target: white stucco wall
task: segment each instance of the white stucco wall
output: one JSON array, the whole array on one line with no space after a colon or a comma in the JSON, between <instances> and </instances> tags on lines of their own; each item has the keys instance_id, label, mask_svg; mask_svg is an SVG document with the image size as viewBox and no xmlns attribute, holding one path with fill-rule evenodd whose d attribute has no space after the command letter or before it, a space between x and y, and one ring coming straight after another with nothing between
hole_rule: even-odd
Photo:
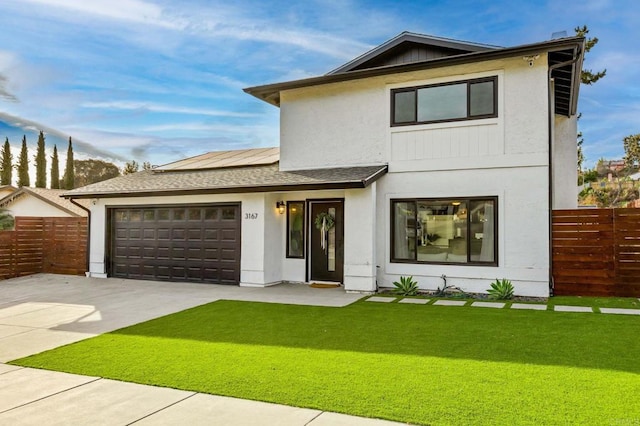
<instances>
[{"instance_id":1,"label":"white stucco wall","mask_svg":"<svg viewBox=\"0 0 640 426\"><path fill-rule=\"evenodd\" d=\"M375 241L368 246L376 252L378 286L389 286L402 275L413 275L426 290L442 286L441 274L447 275L450 283L473 292L484 292L495 278L511 279L520 295L547 296L549 275L548 221L549 217L548 179L549 145L549 126L548 85L546 56L542 55L532 66L520 57L477 64L377 77L358 83L348 82L282 92L281 164L288 169L380 163L389 163L389 173L378 181L376 191L376 217L357 226L377 228ZM499 216L498 267L452 265L390 263L390 200L397 198L472 197L497 195ZM390 89L494 76L498 76L498 118L411 126L390 127ZM560 120L560 127L556 122L556 139L567 139L572 132L571 125ZM565 143L558 153L558 165L569 161L570 147ZM366 200L358 200L361 212L366 209ZM363 270L364 265L354 261L354 270ZM557 185L555 189L561 192L567 188ZM368 242L360 240L360 250ZM347 227L352 224L346 216Z\"/></svg>"},{"instance_id":2,"label":"white stucco wall","mask_svg":"<svg viewBox=\"0 0 640 426\"><path fill-rule=\"evenodd\" d=\"M50 204L30 195L24 194L10 204L7 208L14 217L22 216L53 217L76 217L72 215L60 209L55 207Z\"/></svg>"},{"instance_id":3,"label":"white stucco wall","mask_svg":"<svg viewBox=\"0 0 640 426\"><path fill-rule=\"evenodd\" d=\"M544 297L548 296L548 222L546 168L538 166L523 168L505 168L485 169L480 176L477 171L469 170L399 173L389 174L378 182L378 199L377 208L378 222L377 244L378 286L391 287L400 276L414 276L421 288L433 290L442 285L441 275L446 275L449 283L470 292L485 292L496 278L506 278L512 280L517 294ZM498 196L498 266L479 266L391 263L391 234L390 200L405 198L470 197L475 196Z\"/></svg>"},{"instance_id":4,"label":"white stucco wall","mask_svg":"<svg viewBox=\"0 0 640 426\"><path fill-rule=\"evenodd\" d=\"M215 203L233 202L241 204L241 233L240 286L263 286L276 284L282 281L306 282L308 251L305 259L286 258L286 214L280 214L276 208L276 201L300 201L338 199L344 199L345 222L344 289L351 291L375 291L375 219L376 191L374 186L364 189L299 192L235 194L188 196L173 196L101 199L91 206L90 275L104 278L107 272L106 257L106 209L112 207ZM307 212L307 225L310 219Z\"/></svg>"},{"instance_id":5,"label":"white stucco wall","mask_svg":"<svg viewBox=\"0 0 640 426\"><path fill-rule=\"evenodd\" d=\"M561 116L555 116L553 130L553 209L573 209L577 208L578 201L577 168L577 120L575 116L570 118Z\"/></svg>"}]
</instances>

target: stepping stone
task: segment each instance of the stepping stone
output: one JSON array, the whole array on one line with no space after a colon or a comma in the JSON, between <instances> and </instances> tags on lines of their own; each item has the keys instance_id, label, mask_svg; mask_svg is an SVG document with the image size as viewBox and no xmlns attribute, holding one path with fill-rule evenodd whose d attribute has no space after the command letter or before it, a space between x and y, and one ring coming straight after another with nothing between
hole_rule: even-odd
<instances>
[{"instance_id":1,"label":"stepping stone","mask_svg":"<svg viewBox=\"0 0 640 426\"><path fill-rule=\"evenodd\" d=\"M593 312L593 310L591 307L577 306L556 305L555 307L554 305L554 311L565 312Z\"/></svg>"},{"instance_id":2,"label":"stepping stone","mask_svg":"<svg viewBox=\"0 0 640 426\"><path fill-rule=\"evenodd\" d=\"M366 300L366 301L371 302L376 302L389 303L396 300L396 298L394 297L388 297L374 296L367 299Z\"/></svg>"},{"instance_id":3,"label":"stepping stone","mask_svg":"<svg viewBox=\"0 0 640 426\"><path fill-rule=\"evenodd\" d=\"M398 303L415 304L426 304L431 300L429 299L428 299L408 298L403 298L403 299L398 302Z\"/></svg>"},{"instance_id":4,"label":"stepping stone","mask_svg":"<svg viewBox=\"0 0 640 426\"><path fill-rule=\"evenodd\" d=\"M477 301L479 302L474 302L470 305L476 307L497 308L503 308L505 305L505 303L495 302L481 302Z\"/></svg>"},{"instance_id":5,"label":"stepping stone","mask_svg":"<svg viewBox=\"0 0 640 426\"><path fill-rule=\"evenodd\" d=\"M516 309L535 310L541 310L539 311L547 310L547 305L539 304L529 304L513 303L511 306L512 309Z\"/></svg>"},{"instance_id":6,"label":"stepping stone","mask_svg":"<svg viewBox=\"0 0 640 426\"><path fill-rule=\"evenodd\" d=\"M640 309L633 309L613 308L600 308L601 313L608 314L619 314L636 315L640 315Z\"/></svg>"},{"instance_id":7,"label":"stepping stone","mask_svg":"<svg viewBox=\"0 0 640 426\"><path fill-rule=\"evenodd\" d=\"M466 303L466 301L461 301L443 300L439 300L435 302L434 305L449 306L464 306Z\"/></svg>"}]
</instances>

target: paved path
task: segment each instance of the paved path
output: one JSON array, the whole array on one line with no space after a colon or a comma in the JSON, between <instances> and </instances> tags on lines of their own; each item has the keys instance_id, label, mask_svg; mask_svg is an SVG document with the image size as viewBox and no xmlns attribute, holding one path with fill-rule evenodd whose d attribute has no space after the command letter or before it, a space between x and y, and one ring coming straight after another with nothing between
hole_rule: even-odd
<instances>
[{"instance_id":1,"label":"paved path","mask_svg":"<svg viewBox=\"0 0 640 426\"><path fill-rule=\"evenodd\" d=\"M349 425L360 426L391 425L396 423L299 408L116 381L106 379L12 366L4 362L88 338L103 333L206 303L223 299L329 306L345 306L359 299L362 295L346 294L342 289L315 289L302 285L282 285L266 288L246 288L198 284L169 283L40 274L0 282L0 425L126 425L130 424L153 425L265 425L302 426Z\"/></svg>"},{"instance_id":2,"label":"paved path","mask_svg":"<svg viewBox=\"0 0 640 426\"><path fill-rule=\"evenodd\" d=\"M549 309L548 304L536 303L510 303L486 301L462 300L436 300L430 304L431 300L426 298L409 298L389 296L372 296L366 299L367 302L386 303L392 303L415 304L435 306L450 306L507 309L528 310L545 311ZM553 311L561 312L595 313L625 315L640 315L640 309L626 308L594 308L587 306L573 306L555 305L551 305Z\"/></svg>"}]
</instances>

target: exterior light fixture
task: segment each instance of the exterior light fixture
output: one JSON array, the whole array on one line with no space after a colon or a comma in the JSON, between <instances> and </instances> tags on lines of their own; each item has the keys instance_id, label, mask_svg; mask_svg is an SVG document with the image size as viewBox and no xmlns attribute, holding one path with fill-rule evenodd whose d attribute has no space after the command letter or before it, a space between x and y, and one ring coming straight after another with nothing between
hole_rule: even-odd
<instances>
[{"instance_id":1,"label":"exterior light fixture","mask_svg":"<svg viewBox=\"0 0 640 426\"><path fill-rule=\"evenodd\" d=\"M276 207L277 209L279 214L284 214L285 210L285 205L284 201L279 201L276 203Z\"/></svg>"}]
</instances>

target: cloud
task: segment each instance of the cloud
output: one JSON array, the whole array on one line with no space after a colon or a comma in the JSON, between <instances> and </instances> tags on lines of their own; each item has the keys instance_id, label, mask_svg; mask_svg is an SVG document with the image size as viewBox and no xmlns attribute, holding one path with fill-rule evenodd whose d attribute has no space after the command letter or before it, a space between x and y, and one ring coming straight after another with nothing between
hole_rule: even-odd
<instances>
[{"instance_id":1,"label":"cloud","mask_svg":"<svg viewBox=\"0 0 640 426\"><path fill-rule=\"evenodd\" d=\"M42 124L34 121L10 115L0 111L0 121L21 129L25 131L43 131L46 135L50 135L60 140L65 141L69 139L69 134L62 131ZM115 160L123 160L124 157L109 150L99 148L92 143L85 142L83 138L72 135L73 139L74 152L83 153L89 156Z\"/></svg>"},{"instance_id":2,"label":"cloud","mask_svg":"<svg viewBox=\"0 0 640 426\"><path fill-rule=\"evenodd\" d=\"M22 0L25 2L29 2L37 4L41 6L63 9L69 12L92 15L100 18L153 25L173 29L183 29L185 24L176 20L172 21L165 19L163 15L163 9L159 6L155 4L138 0L93 0L89 1L77 0Z\"/></svg>"},{"instance_id":3,"label":"cloud","mask_svg":"<svg viewBox=\"0 0 640 426\"><path fill-rule=\"evenodd\" d=\"M9 92L6 88L7 79L4 75L0 74L0 98L9 101L13 102L17 102L18 98L14 95Z\"/></svg>"},{"instance_id":4,"label":"cloud","mask_svg":"<svg viewBox=\"0 0 640 426\"><path fill-rule=\"evenodd\" d=\"M94 108L120 110L138 110L165 113L212 116L221 117L254 117L258 114L218 110L185 107L157 104L145 102L131 101L113 101L109 102L87 102L80 105L85 108Z\"/></svg>"}]
</instances>

